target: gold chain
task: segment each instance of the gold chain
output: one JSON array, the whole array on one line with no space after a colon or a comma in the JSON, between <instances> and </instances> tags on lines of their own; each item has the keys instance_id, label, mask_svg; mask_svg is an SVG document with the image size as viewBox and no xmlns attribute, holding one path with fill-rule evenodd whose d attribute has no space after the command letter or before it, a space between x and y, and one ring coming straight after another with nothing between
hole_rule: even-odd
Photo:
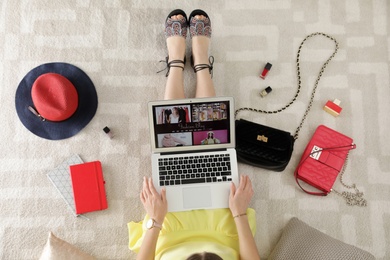
<instances>
[{"instance_id":1,"label":"gold chain","mask_svg":"<svg viewBox=\"0 0 390 260\"><path fill-rule=\"evenodd\" d=\"M235 118L239 112L244 110L268 114L275 114L283 111L293 104L296 100L300 93L301 87L300 61L301 50L305 42L310 38L316 36L323 36L331 40L335 43L335 49L331 56L327 60L322 66L314 86L311 96L310 101L302 119L298 127L295 132L294 137L295 140L298 139L299 132L302 127L305 120L312 106L313 101L316 90L323 73L328 64L335 55L339 49L338 44L335 38L324 33L316 32L305 37L299 46L296 60L297 68L298 86L297 91L295 95L291 101L286 105L278 110L270 111L246 107L237 109L235 112Z\"/></svg>"},{"instance_id":2,"label":"gold chain","mask_svg":"<svg viewBox=\"0 0 390 260\"><path fill-rule=\"evenodd\" d=\"M303 118L294 135L294 139L297 139L298 137L299 132L312 106L313 100L314 100L314 96L318 86L318 84L324 72L324 71L328 64L333 58L336 54L339 48L339 45L335 38L326 34L317 32L309 35L303 40L298 49L297 58L297 66L298 88L298 92L299 92L301 84L300 67L300 53L303 46L307 39L308 39L317 35L320 35L325 37L331 40L335 43L335 50L327 60L322 66L318 76L314 85L314 86L309 104L304 114Z\"/></svg>"}]
</instances>

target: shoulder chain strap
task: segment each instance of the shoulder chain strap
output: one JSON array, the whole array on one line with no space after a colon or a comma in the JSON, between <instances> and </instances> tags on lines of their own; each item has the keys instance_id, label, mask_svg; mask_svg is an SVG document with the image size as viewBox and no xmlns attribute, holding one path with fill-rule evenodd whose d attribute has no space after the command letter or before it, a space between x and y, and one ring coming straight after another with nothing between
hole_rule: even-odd
<instances>
[{"instance_id":1,"label":"shoulder chain strap","mask_svg":"<svg viewBox=\"0 0 390 260\"><path fill-rule=\"evenodd\" d=\"M317 89L319 81L321 78L324 71L328 64L336 54L339 48L339 45L335 38L324 33L316 32L305 37L301 43L298 49L296 61L297 67L298 86L297 91L295 95L291 101L286 105L278 110L270 111L251 108L246 107L237 109L235 112L235 118L239 112L244 110L268 114L275 114L283 111L293 104L296 100L299 95L301 88L300 60L301 50L305 42L310 38L316 36L323 36L331 40L335 43L335 50L323 65L320 71L314 86L308 106L300 123L294 134L294 140L298 139L299 132L302 127L305 120L312 106L313 101L315 93Z\"/></svg>"},{"instance_id":2,"label":"shoulder chain strap","mask_svg":"<svg viewBox=\"0 0 390 260\"><path fill-rule=\"evenodd\" d=\"M343 178L348 161L348 155L347 155L343 168L340 174L340 181L343 187L347 189L354 189L355 193L347 191L340 192L334 189L330 190L332 191L336 194L342 197L346 200L347 205L353 206L356 205L362 207L368 206L367 205L367 200L363 198L364 194L364 193L359 191L359 190L356 186L356 184L349 185L344 182Z\"/></svg>"}]
</instances>

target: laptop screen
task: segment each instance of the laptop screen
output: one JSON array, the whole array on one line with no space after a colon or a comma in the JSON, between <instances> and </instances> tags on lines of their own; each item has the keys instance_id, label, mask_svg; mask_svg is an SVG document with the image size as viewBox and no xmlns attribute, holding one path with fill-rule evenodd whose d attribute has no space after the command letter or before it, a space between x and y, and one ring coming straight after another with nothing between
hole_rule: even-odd
<instances>
[{"instance_id":1,"label":"laptop screen","mask_svg":"<svg viewBox=\"0 0 390 260\"><path fill-rule=\"evenodd\" d=\"M153 148L162 152L171 150L173 151L201 149L206 149L210 148L215 149L226 147L232 147L231 143L233 138L232 133L231 116L232 102L228 99L198 99L169 101L150 105L151 115L153 118L151 127L152 134L152 144Z\"/></svg>"}]
</instances>

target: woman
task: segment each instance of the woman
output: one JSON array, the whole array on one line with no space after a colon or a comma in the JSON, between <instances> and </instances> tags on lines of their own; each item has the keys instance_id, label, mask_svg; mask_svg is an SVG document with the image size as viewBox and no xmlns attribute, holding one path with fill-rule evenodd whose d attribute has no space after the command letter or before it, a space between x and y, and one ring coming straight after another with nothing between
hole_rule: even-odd
<instances>
[{"instance_id":1,"label":"woman","mask_svg":"<svg viewBox=\"0 0 390 260\"><path fill-rule=\"evenodd\" d=\"M219 144L220 142L220 140L214 137L214 133L213 131L209 131L207 134L207 138L206 138L203 140L201 142L202 145L213 144Z\"/></svg>"},{"instance_id":2,"label":"woman","mask_svg":"<svg viewBox=\"0 0 390 260\"><path fill-rule=\"evenodd\" d=\"M179 117L180 117L179 113L179 109L178 107L174 107L172 110L172 114L170 114L169 119L169 123L172 124L176 124L180 122Z\"/></svg>"},{"instance_id":3,"label":"woman","mask_svg":"<svg viewBox=\"0 0 390 260\"><path fill-rule=\"evenodd\" d=\"M235 224L237 235L238 252L234 252L234 250L223 245L213 245L208 239L206 244L201 242L193 234L202 234L198 237L206 239L201 232L193 232L186 227L181 230L170 231L172 236L163 235L171 239L176 236L183 236L183 232L191 233L181 243L168 246L166 250L164 250L158 255L159 259L177 259L178 255L184 259L246 259L251 260L260 259L254 239L249 221L248 206L253 195L253 190L251 182L248 176L240 175L240 183L238 187L231 183L229 202L230 216L221 210L220 212L208 212L208 216L212 216L223 223L226 218L232 218ZM162 225L173 225L177 218L186 214L192 214L202 216L203 211L197 211L183 212L180 214L172 214L166 219L168 204L165 189L159 194L153 185L152 179L145 176L142 190L140 196L141 201L147 213L147 218L152 219L158 224L145 232L138 252L137 259L155 259L156 255L156 248L160 233L164 232ZM223 257L213 252L202 252L185 256L183 254L189 251L196 246L201 246L203 249L209 247L218 250L220 254L225 254ZM209 232L214 232L221 240L230 239L229 235L225 237L219 230L212 230ZM193 238L197 242L191 243L189 240ZM131 233L131 222L128 227ZM230 225L226 228L235 228ZM180 221L181 225L186 221ZM165 224L166 220L170 221Z\"/></svg>"},{"instance_id":4,"label":"woman","mask_svg":"<svg viewBox=\"0 0 390 260\"><path fill-rule=\"evenodd\" d=\"M241 175L238 188L231 182L229 201L229 209L205 210L198 210L183 212L167 213L166 190L162 189L161 194L157 192L150 178L144 178L140 199L147 213L143 222L139 223L132 222L128 224L129 230L129 248L138 252L137 259L235 259L260 259L253 236L255 228L255 215L253 210L248 208L253 192L252 184L248 176ZM208 56L208 50L212 31L210 19L203 10L195 10L189 15L189 22L183 10L174 10L168 16L165 23L165 32L168 50L167 65L167 80L164 99L185 99L183 73L185 62L185 56L187 31L189 30L192 43L192 51L191 64L197 77L196 92L196 97L211 97L216 95L211 75L213 62L213 58ZM152 223L146 230L143 224L147 222Z\"/></svg>"}]
</instances>

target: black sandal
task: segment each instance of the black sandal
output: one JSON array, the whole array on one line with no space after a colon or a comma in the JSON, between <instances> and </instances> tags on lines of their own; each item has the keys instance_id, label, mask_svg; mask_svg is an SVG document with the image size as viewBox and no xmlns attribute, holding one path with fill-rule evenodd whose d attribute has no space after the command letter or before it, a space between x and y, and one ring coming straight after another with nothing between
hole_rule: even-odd
<instances>
[{"instance_id":1,"label":"black sandal","mask_svg":"<svg viewBox=\"0 0 390 260\"><path fill-rule=\"evenodd\" d=\"M211 38L212 30L211 25L211 21L208 15L205 11L198 9L193 11L192 11L189 17L188 23L189 23L190 38L192 39L192 37L197 36L205 36L209 38ZM201 15L205 17L205 19L197 19L194 17L198 15Z\"/></svg>"},{"instance_id":2,"label":"black sandal","mask_svg":"<svg viewBox=\"0 0 390 260\"><path fill-rule=\"evenodd\" d=\"M208 15L205 11L199 9L195 9L197 10L192 11L189 17L190 36L191 40L194 36L205 36L209 38L211 38L212 30L211 25L211 21ZM212 74L214 59L213 55L209 57L209 64L200 64L194 65L193 55L192 57L191 55L191 65L195 73L197 73L197 72L208 68L212 78ZM198 15L201 15L205 17L204 19L198 19L194 17Z\"/></svg>"},{"instance_id":3,"label":"black sandal","mask_svg":"<svg viewBox=\"0 0 390 260\"><path fill-rule=\"evenodd\" d=\"M186 13L182 10L180 9L176 9L169 13L166 19L165 24L165 34L166 38L174 36L180 36L184 38L187 38L188 28L188 22ZM171 19L172 15L173 17L175 15L182 15L183 17L182 19L176 20Z\"/></svg>"},{"instance_id":4,"label":"black sandal","mask_svg":"<svg viewBox=\"0 0 390 260\"><path fill-rule=\"evenodd\" d=\"M182 10L180 9L176 9L169 13L166 19L165 24L165 37L168 38L174 36L180 36L186 39L188 30L188 22L186 13ZM168 77L170 70L171 67L182 68L183 71L185 66L186 61L186 57L184 57L184 60L173 60L169 62L168 63L169 57L168 55L165 59L166 60L162 60L159 62L165 62L167 66L163 69L157 72L158 73L163 72L161 71L167 70L166 77ZM182 15L183 17L182 19L176 20L172 20L171 17L175 15ZM183 66L182 66L178 64L183 64Z\"/></svg>"}]
</instances>

